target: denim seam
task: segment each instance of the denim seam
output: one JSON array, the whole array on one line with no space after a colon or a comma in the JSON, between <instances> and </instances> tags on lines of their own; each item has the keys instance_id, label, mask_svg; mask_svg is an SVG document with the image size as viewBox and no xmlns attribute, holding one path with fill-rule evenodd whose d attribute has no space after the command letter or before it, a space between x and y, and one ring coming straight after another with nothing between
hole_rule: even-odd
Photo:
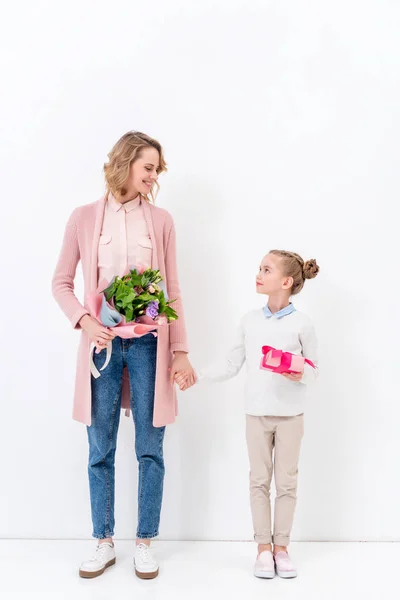
<instances>
[{"instance_id":1,"label":"denim seam","mask_svg":"<svg viewBox=\"0 0 400 600\"><path fill-rule=\"evenodd\" d=\"M157 531L151 534L141 534L137 533L137 538L140 539L150 539L159 535L159 529L157 529ZM165 427L159 429L161 435L159 437L159 455L163 460L163 454L162 450L163 446L163 429L165 432ZM143 484L143 475L141 479L141 484L139 500L139 508L141 505L142 496ZM140 523L140 514L138 515L139 519L138 519Z\"/></svg>"},{"instance_id":2,"label":"denim seam","mask_svg":"<svg viewBox=\"0 0 400 600\"><path fill-rule=\"evenodd\" d=\"M164 463L163 449L163 445L165 430L165 426L161 428L160 427L159 446L159 455L162 459Z\"/></svg>"},{"instance_id":3,"label":"denim seam","mask_svg":"<svg viewBox=\"0 0 400 600\"><path fill-rule=\"evenodd\" d=\"M109 478L107 470L105 466L105 460L103 460L103 465L105 476L107 491L107 503L105 523L105 529L107 533L111 530L109 521L110 517L111 507L111 491ZM117 394L113 404L113 408L110 421L109 437L109 441L112 443L113 430L115 425L115 416L117 408L118 402L119 397L121 393L122 376Z\"/></svg>"},{"instance_id":4,"label":"denim seam","mask_svg":"<svg viewBox=\"0 0 400 600\"><path fill-rule=\"evenodd\" d=\"M96 539L106 539L114 536L114 531L112 530L106 530L104 534L96 534L96 532L94 530L92 536Z\"/></svg>"},{"instance_id":5,"label":"denim seam","mask_svg":"<svg viewBox=\"0 0 400 600\"><path fill-rule=\"evenodd\" d=\"M138 508L138 522L140 522L140 514L142 502L143 492L143 481L144 477L142 472L142 476L140 478L140 482ZM163 460L163 454L162 450L163 446L163 438L162 431L165 427L159 429L161 434L159 437L159 455ZM142 535L137 534L137 539L149 539L158 535L158 529L157 532L145 537ZM139 471L141 466L139 461ZM142 470L144 470L144 466L142 466ZM144 465L144 462L141 464Z\"/></svg>"},{"instance_id":6,"label":"denim seam","mask_svg":"<svg viewBox=\"0 0 400 600\"><path fill-rule=\"evenodd\" d=\"M141 511L143 492L143 485L144 473L143 475L144 467L142 462L142 468L141 470L141 465L139 461L139 471L142 470L142 472L140 478L139 498L138 505L138 522L140 522L141 518Z\"/></svg>"}]
</instances>

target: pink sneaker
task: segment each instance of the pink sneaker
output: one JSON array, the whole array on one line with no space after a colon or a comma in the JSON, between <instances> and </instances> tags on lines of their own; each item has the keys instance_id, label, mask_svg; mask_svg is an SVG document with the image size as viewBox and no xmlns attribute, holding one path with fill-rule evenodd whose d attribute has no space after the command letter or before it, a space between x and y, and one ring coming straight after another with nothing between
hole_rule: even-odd
<instances>
[{"instance_id":1,"label":"pink sneaker","mask_svg":"<svg viewBox=\"0 0 400 600\"><path fill-rule=\"evenodd\" d=\"M255 563L254 571L254 575L257 577L270 579L274 578L275 574L274 559L271 551L262 551L258 556Z\"/></svg>"},{"instance_id":2,"label":"pink sneaker","mask_svg":"<svg viewBox=\"0 0 400 600\"><path fill-rule=\"evenodd\" d=\"M292 562L287 552L279 551L274 557L276 569L276 572L280 578L293 578L297 577L297 571Z\"/></svg>"}]
</instances>

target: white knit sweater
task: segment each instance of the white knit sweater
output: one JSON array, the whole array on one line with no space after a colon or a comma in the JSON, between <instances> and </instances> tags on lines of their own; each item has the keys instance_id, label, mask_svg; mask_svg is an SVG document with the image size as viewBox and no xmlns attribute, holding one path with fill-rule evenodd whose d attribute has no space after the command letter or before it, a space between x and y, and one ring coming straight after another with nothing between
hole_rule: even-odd
<instances>
[{"instance_id":1,"label":"white knit sweater","mask_svg":"<svg viewBox=\"0 0 400 600\"><path fill-rule=\"evenodd\" d=\"M274 315L267 319L262 309L248 312L241 321L236 340L234 345L223 362L212 365L198 373L198 382L215 382L227 380L237 375L246 361L247 377L245 397L245 410L247 414L257 416L292 416L304 413L307 391L307 385L318 377L318 369L306 364L301 382L293 382L280 375L261 369L262 347L266 345L310 359L316 366L318 365L317 350L317 341L313 325L306 315L297 311L282 317Z\"/></svg>"}]
</instances>

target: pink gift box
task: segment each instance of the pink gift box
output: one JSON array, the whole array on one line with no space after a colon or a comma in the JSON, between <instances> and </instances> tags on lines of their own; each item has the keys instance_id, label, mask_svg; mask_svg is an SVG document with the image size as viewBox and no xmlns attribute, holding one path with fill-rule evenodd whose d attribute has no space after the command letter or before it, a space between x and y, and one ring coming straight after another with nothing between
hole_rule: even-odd
<instances>
[{"instance_id":1,"label":"pink gift box","mask_svg":"<svg viewBox=\"0 0 400 600\"><path fill-rule=\"evenodd\" d=\"M266 370L276 373L282 374L283 373L294 374L303 372L305 363L309 364L311 367L316 368L312 361L302 356L293 354L289 352L283 352L282 350L278 350L270 346L262 346L262 356L260 368Z\"/></svg>"}]
</instances>

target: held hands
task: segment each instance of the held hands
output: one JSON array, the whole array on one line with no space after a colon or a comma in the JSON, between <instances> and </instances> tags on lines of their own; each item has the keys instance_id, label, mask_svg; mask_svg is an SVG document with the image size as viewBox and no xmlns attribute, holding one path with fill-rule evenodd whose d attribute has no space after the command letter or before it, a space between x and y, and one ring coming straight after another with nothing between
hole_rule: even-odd
<instances>
[{"instance_id":1,"label":"held hands","mask_svg":"<svg viewBox=\"0 0 400 600\"><path fill-rule=\"evenodd\" d=\"M190 387L191 387L195 384L197 380L196 375L192 366L188 358L187 353L181 352L175 352L174 359L171 368L171 383L176 382L182 392Z\"/></svg>"},{"instance_id":2,"label":"held hands","mask_svg":"<svg viewBox=\"0 0 400 600\"><path fill-rule=\"evenodd\" d=\"M106 348L107 344L115 338L115 335L112 329L105 327L98 321L94 318L89 315L85 315L80 319L79 323L82 329L88 334L90 341L94 343L96 347L96 353L98 353L105 348Z\"/></svg>"},{"instance_id":3,"label":"held hands","mask_svg":"<svg viewBox=\"0 0 400 600\"><path fill-rule=\"evenodd\" d=\"M194 381L190 379L188 373L184 371L181 371L175 374L175 382L178 386L181 391L185 391L191 387L195 384L197 380L196 375L193 376L195 377Z\"/></svg>"}]
</instances>

